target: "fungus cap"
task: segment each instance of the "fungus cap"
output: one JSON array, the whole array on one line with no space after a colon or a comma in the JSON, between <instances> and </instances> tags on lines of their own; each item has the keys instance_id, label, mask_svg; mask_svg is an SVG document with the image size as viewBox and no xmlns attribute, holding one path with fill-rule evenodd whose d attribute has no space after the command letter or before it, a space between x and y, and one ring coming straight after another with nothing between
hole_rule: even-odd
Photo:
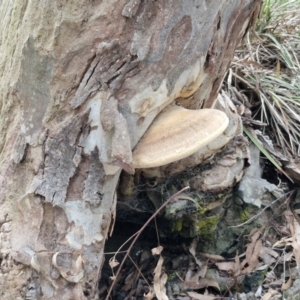
<instances>
[{"instance_id":1,"label":"fungus cap","mask_svg":"<svg viewBox=\"0 0 300 300\"><path fill-rule=\"evenodd\" d=\"M229 120L226 114L220 110L212 109L190 110L177 106L172 106L161 112L151 125L141 140L137 145L133 152L133 162L134 168L149 168L162 166L187 157L195 153L222 134L229 124Z\"/></svg>"}]
</instances>

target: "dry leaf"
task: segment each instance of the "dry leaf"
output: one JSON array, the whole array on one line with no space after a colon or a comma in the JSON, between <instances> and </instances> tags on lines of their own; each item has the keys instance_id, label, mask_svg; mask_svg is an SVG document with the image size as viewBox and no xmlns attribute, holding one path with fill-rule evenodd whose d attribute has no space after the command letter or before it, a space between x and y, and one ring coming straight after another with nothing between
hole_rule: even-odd
<instances>
[{"instance_id":1,"label":"dry leaf","mask_svg":"<svg viewBox=\"0 0 300 300\"><path fill-rule=\"evenodd\" d=\"M260 299L264 300L268 300L272 297L272 293L270 292L268 292Z\"/></svg>"},{"instance_id":2,"label":"dry leaf","mask_svg":"<svg viewBox=\"0 0 300 300\"><path fill-rule=\"evenodd\" d=\"M275 258L277 258L279 255L276 251L268 247L264 247L264 251L268 252L267 253Z\"/></svg>"},{"instance_id":3,"label":"dry leaf","mask_svg":"<svg viewBox=\"0 0 300 300\"><path fill-rule=\"evenodd\" d=\"M260 299L265 300L269 300L273 295L277 294L277 291L273 290L274 289L269 289L269 291Z\"/></svg>"},{"instance_id":4,"label":"dry leaf","mask_svg":"<svg viewBox=\"0 0 300 300\"><path fill-rule=\"evenodd\" d=\"M260 251L259 256L265 263L269 265L270 265L277 261L270 255L269 254L269 253L265 250L269 248L264 247L261 247Z\"/></svg>"},{"instance_id":5,"label":"dry leaf","mask_svg":"<svg viewBox=\"0 0 300 300\"><path fill-rule=\"evenodd\" d=\"M238 253L236 253L235 260L235 265L234 274L232 274L236 277L240 275L241 273L241 268L240 259L238 255Z\"/></svg>"},{"instance_id":6,"label":"dry leaf","mask_svg":"<svg viewBox=\"0 0 300 300\"><path fill-rule=\"evenodd\" d=\"M144 296L145 300L152 300L155 296L155 294L152 288L151 287L149 291L146 295L145 293Z\"/></svg>"},{"instance_id":7,"label":"dry leaf","mask_svg":"<svg viewBox=\"0 0 300 300\"><path fill-rule=\"evenodd\" d=\"M194 276L194 272L190 269L188 269L185 275L185 279L181 281L188 281ZM190 268L192 267L194 266L190 266Z\"/></svg>"},{"instance_id":8,"label":"dry leaf","mask_svg":"<svg viewBox=\"0 0 300 300\"><path fill-rule=\"evenodd\" d=\"M217 299L217 297L204 295L203 294L199 294L195 292L187 292L187 293L192 299L201 300L213 300Z\"/></svg>"},{"instance_id":9,"label":"dry leaf","mask_svg":"<svg viewBox=\"0 0 300 300\"><path fill-rule=\"evenodd\" d=\"M196 282L200 279L198 278L204 278L206 274L207 270L207 265L205 265L195 273L193 270L192 271L193 267L192 264L189 269L187 271L185 277L185 279L180 281L185 281ZM192 269L190 269L191 267Z\"/></svg>"},{"instance_id":10,"label":"dry leaf","mask_svg":"<svg viewBox=\"0 0 300 300\"><path fill-rule=\"evenodd\" d=\"M273 244L272 248L280 248L285 247L289 245L291 245L292 241L293 241L292 237L284 237L282 238L274 244Z\"/></svg>"},{"instance_id":11,"label":"dry leaf","mask_svg":"<svg viewBox=\"0 0 300 300\"><path fill-rule=\"evenodd\" d=\"M279 287L283 285L284 283L284 279L274 279L274 281L272 281L268 284L270 285L266 284L263 285L268 287L268 288L277 286Z\"/></svg>"},{"instance_id":12,"label":"dry leaf","mask_svg":"<svg viewBox=\"0 0 300 300\"><path fill-rule=\"evenodd\" d=\"M265 265L260 265L254 270L256 271L260 271L268 269L270 266L267 264L263 264Z\"/></svg>"},{"instance_id":13,"label":"dry leaf","mask_svg":"<svg viewBox=\"0 0 300 300\"><path fill-rule=\"evenodd\" d=\"M242 262L242 266L244 266L248 263L248 267L244 269L242 273L245 274L246 274L250 272L256 268L258 266L259 260L258 260L262 244L261 240L258 240L261 232L260 230L256 232L255 232L251 238L251 243L247 245L246 254L246 259Z\"/></svg>"},{"instance_id":14,"label":"dry leaf","mask_svg":"<svg viewBox=\"0 0 300 300\"><path fill-rule=\"evenodd\" d=\"M285 213L285 217L290 226L290 229L292 237L292 242L291 244L293 248L293 254L294 252L296 262L299 267L300 263L300 226L296 219L291 211L286 211Z\"/></svg>"},{"instance_id":15,"label":"dry leaf","mask_svg":"<svg viewBox=\"0 0 300 300\"><path fill-rule=\"evenodd\" d=\"M194 239L193 240L189 248L189 252L191 253L197 264L201 269L203 265L203 262L200 261L196 256L196 248L198 243L198 239L196 238Z\"/></svg>"},{"instance_id":16,"label":"dry leaf","mask_svg":"<svg viewBox=\"0 0 300 300\"><path fill-rule=\"evenodd\" d=\"M225 259L225 258L219 255L210 254L206 253L200 253L201 255L209 259L219 261L224 261Z\"/></svg>"},{"instance_id":17,"label":"dry leaf","mask_svg":"<svg viewBox=\"0 0 300 300\"><path fill-rule=\"evenodd\" d=\"M158 259L157 265L154 271L154 280L153 278L154 290L155 294L158 300L169 300L166 294L166 289L165 284L167 281L167 274L164 273L162 269L162 267L163 261L164 261L162 256L160 256L159 261Z\"/></svg>"},{"instance_id":18,"label":"dry leaf","mask_svg":"<svg viewBox=\"0 0 300 300\"><path fill-rule=\"evenodd\" d=\"M295 261L296 259L297 266L300 266L300 226L295 218L294 217L293 240L292 244L293 248L293 250L295 257Z\"/></svg>"},{"instance_id":19,"label":"dry leaf","mask_svg":"<svg viewBox=\"0 0 300 300\"><path fill-rule=\"evenodd\" d=\"M206 263L202 268L195 273L196 274L192 276L190 280L191 281L196 281L200 279L198 278L204 278L206 274L208 267Z\"/></svg>"},{"instance_id":20,"label":"dry leaf","mask_svg":"<svg viewBox=\"0 0 300 300\"><path fill-rule=\"evenodd\" d=\"M293 255L293 252L287 252L289 253L284 253L284 256L280 257L278 261L278 263L282 263L291 261L293 257L294 253Z\"/></svg>"},{"instance_id":21,"label":"dry leaf","mask_svg":"<svg viewBox=\"0 0 300 300\"><path fill-rule=\"evenodd\" d=\"M112 269L118 265L119 265L119 262L114 258L116 257L112 257L109 261L109 264Z\"/></svg>"},{"instance_id":22,"label":"dry leaf","mask_svg":"<svg viewBox=\"0 0 300 300\"><path fill-rule=\"evenodd\" d=\"M159 247L153 248L152 251L151 249L152 255L160 255L163 250L163 247L161 246L157 246Z\"/></svg>"},{"instance_id":23,"label":"dry leaf","mask_svg":"<svg viewBox=\"0 0 300 300\"><path fill-rule=\"evenodd\" d=\"M289 277L289 278L287 282L282 284L282 290L284 291L290 288L292 284L292 277Z\"/></svg>"},{"instance_id":24,"label":"dry leaf","mask_svg":"<svg viewBox=\"0 0 300 300\"><path fill-rule=\"evenodd\" d=\"M262 289L263 291L262 286L263 285L259 285L259 286L256 292L255 293L255 297L258 297L256 298L261 297L262 293Z\"/></svg>"},{"instance_id":25,"label":"dry leaf","mask_svg":"<svg viewBox=\"0 0 300 300\"><path fill-rule=\"evenodd\" d=\"M217 266L219 270L225 271L229 272L227 271L232 271L234 273L236 266L235 268L236 263L234 262L222 262L214 264Z\"/></svg>"},{"instance_id":26,"label":"dry leaf","mask_svg":"<svg viewBox=\"0 0 300 300\"><path fill-rule=\"evenodd\" d=\"M258 240L255 245L254 249L253 250L252 256L251 257L249 261L248 259L249 266L253 271L257 266L259 262L258 258L259 256L262 244L261 240Z\"/></svg>"},{"instance_id":27,"label":"dry leaf","mask_svg":"<svg viewBox=\"0 0 300 300\"><path fill-rule=\"evenodd\" d=\"M196 282L192 281L186 281L181 283L180 286L182 286L183 289L195 289L195 290L204 288L209 287L214 287L220 290L219 285L216 281L212 279L202 278Z\"/></svg>"}]
</instances>

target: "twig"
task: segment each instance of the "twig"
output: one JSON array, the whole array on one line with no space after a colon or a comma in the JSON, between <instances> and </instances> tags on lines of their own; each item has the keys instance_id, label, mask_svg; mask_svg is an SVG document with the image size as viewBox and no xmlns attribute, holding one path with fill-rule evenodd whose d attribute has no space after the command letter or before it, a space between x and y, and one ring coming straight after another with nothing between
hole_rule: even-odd
<instances>
[{"instance_id":1,"label":"twig","mask_svg":"<svg viewBox=\"0 0 300 300\"><path fill-rule=\"evenodd\" d=\"M156 218L154 218L155 226L157 237L158 244L160 247L160 241L158 229L157 225L157 221Z\"/></svg>"},{"instance_id":2,"label":"twig","mask_svg":"<svg viewBox=\"0 0 300 300\"><path fill-rule=\"evenodd\" d=\"M241 227L250 223L257 218L266 210L269 208L278 201L286 196L287 196L293 192L294 191L290 191L286 193L280 197L271 202L272 203L262 209L260 212L255 215L245 222L235 226L231 226L228 228L236 228Z\"/></svg>"},{"instance_id":3,"label":"twig","mask_svg":"<svg viewBox=\"0 0 300 300\"><path fill-rule=\"evenodd\" d=\"M128 251L126 250L122 251L114 252L104 252L104 255L116 255L114 254L118 253L116 254L125 253Z\"/></svg>"},{"instance_id":4,"label":"twig","mask_svg":"<svg viewBox=\"0 0 300 300\"><path fill-rule=\"evenodd\" d=\"M119 267L112 283L110 287L107 295L105 299L105 300L109 300L109 298L111 294L116 281L118 276L119 276L121 270L124 263L128 257L131 250L133 246L139 237L142 232L148 225L160 212L166 205L172 201L183 192L190 188L187 186L179 191L169 198L166 202L162 204L160 208L152 215L135 235L135 237L131 243Z\"/></svg>"},{"instance_id":5,"label":"twig","mask_svg":"<svg viewBox=\"0 0 300 300\"><path fill-rule=\"evenodd\" d=\"M150 288L150 285L147 279L146 279L138 266L131 257L129 254L129 258L133 264L140 275L141 276L142 276L145 281Z\"/></svg>"}]
</instances>

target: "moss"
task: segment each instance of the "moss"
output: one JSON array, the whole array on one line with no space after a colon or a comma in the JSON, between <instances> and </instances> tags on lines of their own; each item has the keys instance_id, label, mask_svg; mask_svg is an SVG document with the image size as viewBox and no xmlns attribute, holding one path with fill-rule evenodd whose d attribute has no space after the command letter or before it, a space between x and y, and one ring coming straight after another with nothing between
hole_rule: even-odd
<instances>
[{"instance_id":1,"label":"moss","mask_svg":"<svg viewBox=\"0 0 300 300\"><path fill-rule=\"evenodd\" d=\"M171 232L180 232L182 231L183 223L183 218L181 218L173 222L173 225L171 230L173 231Z\"/></svg>"},{"instance_id":2,"label":"moss","mask_svg":"<svg viewBox=\"0 0 300 300\"><path fill-rule=\"evenodd\" d=\"M220 218L219 215L209 216L211 217L205 217L204 215L208 210L204 208L202 208L195 213L187 215L183 217L173 220L171 227L171 232L175 232L180 234L181 236L186 237L205 236L213 234L215 231Z\"/></svg>"},{"instance_id":3,"label":"moss","mask_svg":"<svg viewBox=\"0 0 300 300\"><path fill-rule=\"evenodd\" d=\"M203 215L209 210L205 207L201 207L198 212L199 215Z\"/></svg>"},{"instance_id":4,"label":"moss","mask_svg":"<svg viewBox=\"0 0 300 300\"><path fill-rule=\"evenodd\" d=\"M176 272L169 274L168 277L168 281L170 281L174 280L178 278L178 276Z\"/></svg>"},{"instance_id":5,"label":"moss","mask_svg":"<svg viewBox=\"0 0 300 300\"><path fill-rule=\"evenodd\" d=\"M243 210L242 211L240 215L240 218L242 222L244 222L248 221L250 213L249 208L249 206L248 206Z\"/></svg>"},{"instance_id":6,"label":"moss","mask_svg":"<svg viewBox=\"0 0 300 300\"><path fill-rule=\"evenodd\" d=\"M197 229L197 235L201 236L205 236L213 234L215 231L220 218L219 217L218 215L210 217L209 217L205 219L199 220L196 225L197 226L196 231Z\"/></svg>"}]
</instances>

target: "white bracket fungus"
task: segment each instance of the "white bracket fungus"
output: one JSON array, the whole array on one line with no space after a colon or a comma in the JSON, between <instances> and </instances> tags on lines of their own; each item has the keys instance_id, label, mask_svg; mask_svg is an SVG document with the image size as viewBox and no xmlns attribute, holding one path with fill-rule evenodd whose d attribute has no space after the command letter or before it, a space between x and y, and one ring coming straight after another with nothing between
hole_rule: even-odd
<instances>
[{"instance_id":1,"label":"white bracket fungus","mask_svg":"<svg viewBox=\"0 0 300 300\"><path fill-rule=\"evenodd\" d=\"M229 124L229 120L226 114L220 110L212 109L189 110L182 107L173 105L166 108L155 120L136 147L133 153L133 162L134 168L149 168L162 166L187 157L193 154L204 147L223 133Z\"/></svg>"}]
</instances>

